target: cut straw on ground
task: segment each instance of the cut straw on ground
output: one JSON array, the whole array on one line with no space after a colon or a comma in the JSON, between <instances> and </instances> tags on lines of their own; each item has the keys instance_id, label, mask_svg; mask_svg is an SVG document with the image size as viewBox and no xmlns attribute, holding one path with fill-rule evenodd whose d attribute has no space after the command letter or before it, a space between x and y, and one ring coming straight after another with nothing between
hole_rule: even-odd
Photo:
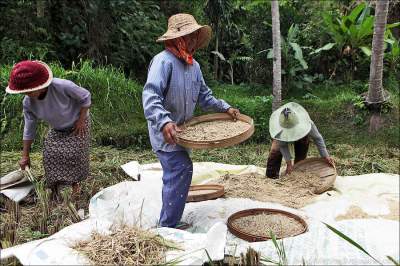
<instances>
[{"instance_id":1,"label":"cut straw on ground","mask_svg":"<svg viewBox=\"0 0 400 266\"><path fill-rule=\"evenodd\" d=\"M73 248L88 258L92 265L155 265L166 264L166 252L171 249L177 249L178 247L174 242L166 240L160 236L145 230L135 227L124 226L124 227L114 230L110 235L102 235L97 232L93 232L90 240L86 241L78 242Z\"/></svg>"}]
</instances>

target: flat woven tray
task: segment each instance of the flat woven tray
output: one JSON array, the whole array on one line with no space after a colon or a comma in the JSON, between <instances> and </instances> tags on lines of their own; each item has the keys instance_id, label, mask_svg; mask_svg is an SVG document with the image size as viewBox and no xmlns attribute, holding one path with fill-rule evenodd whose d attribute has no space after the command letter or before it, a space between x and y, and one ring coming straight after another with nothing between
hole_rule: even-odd
<instances>
[{"instance_id":1,"label":"flat woven tray","mask_svg":"<svg viewBox=\"0 0 400 266\"><path fill-rule=\"evenodd\" d=\"M241 114L238 116L238 120L248 123L250 126L248 130L236 136L220 140L214 141L195 141L178 137L177 139L177 143L182 146L187 148L198 149L205 149L226 147L235 145L240 143L246 140L251 137L254 132L254 123L252 118L245 115ZM214 121L219 120L232 120L231 116L225 113L216 113L214 114L204 115L193 118L185 123L186 126L189 126L204 122Z\"/></svg>"},{"instance_id":2,"label":"flat woven tray","mask_svg":"<svg viewBox=\"0 0 400 266\"><path fill-rule=\"evenodd\" d=\"M337 172L335 168L330 165L322 158L309 158L299 162L294 165L294 171L301 171L314 173L320 176L323 182L321 186L317 187L313 192L317 194L320 194L328 190L333 186L337 176Z\"/></svg>"},{"instance_id":3,"label":"flat woven tray","mask_svg":"<svg viewBox=\"0 0 400 266\"><path fill-rule=\"evenodd\" d=\"M276 209L257 208L253 209L248 209L237 212L231 215L228 219L227 223L229 231L234 235L244 240L251 242L265 241L271 239L270 237L253 234L248 233L241 230L232 224L237 219L248 216L252 216L261 214L265 213L266 214L280 214L294 219L298 222L303 226L303 230L292 236L298 235L303 233L308 230L308 226L304 219L292 213L281 210Z\"/></svg>"},{"instance_id":4,"label":"flat woven tray","mask_svg":"<svg viewBox=\"0 0 400 266\"><path fill-rule=\"evenodd\" d=\"M224 194L224 188L222 185L214 184L208 184L206 185L196 185L190 186L188 196L186 202L196 202L210 200L218 198L223 196Z\"/></svg>"}]
</instances>

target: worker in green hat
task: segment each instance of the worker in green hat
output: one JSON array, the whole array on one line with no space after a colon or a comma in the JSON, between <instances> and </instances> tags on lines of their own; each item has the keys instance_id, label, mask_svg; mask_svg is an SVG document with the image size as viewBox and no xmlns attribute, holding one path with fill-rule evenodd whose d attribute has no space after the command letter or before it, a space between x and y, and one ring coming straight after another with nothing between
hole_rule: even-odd
<instances>
[{"instance_id":1,"label":"worker in green hat","mask_svg":"<svg viewBox=\"0 0 400 266\"><path fill-rule=\"evenodd\" d=\"M286 162L286 174L293 172L293 165L292 158L294 154L294 163L306 159L309 146L310 137L317 147L320 155L322 157L332 166L335 167L333 159L329 155L323 138L306 110L300 105L294 102L290 102L282 106L273 112L270 118L269 125L270 134L273 139L269 156L267 161L266 176L270 178L278 178L280 170L282 156Z\"/></svg>"}]
</instances>

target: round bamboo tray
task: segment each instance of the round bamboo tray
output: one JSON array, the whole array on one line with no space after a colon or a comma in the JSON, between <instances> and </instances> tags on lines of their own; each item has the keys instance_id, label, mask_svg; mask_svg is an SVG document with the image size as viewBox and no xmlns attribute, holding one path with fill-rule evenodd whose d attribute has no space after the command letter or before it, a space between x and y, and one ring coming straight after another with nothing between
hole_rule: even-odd
<instances>
[{"instance_id":1,"label":"round bamboo tray","mask_svg":"<svg viewBox=\"0 0 400 266\"><path fill-rule=\"evenodd\" d=\"M232 146L240 143L246 140L251 137L254 132L254 123L252 118L243 114L239 114L238 119L239 120L247 123L251 125L248 130L236 136L220 140L212 141L195 141L179 137L177 137L177 144L187 148L198 149L202 149L219 148ZM225 113L214 113L216 114L211 114L195 117L191 119L185 123L185 127L191 126L199 123L220 120L232 120L231 116Z\"/></svg>"},{"instance_id":2,"label":"round bamboo tray","mask_svg":"<svg viewBox=\"0 0 400 266\"><path fill-rule=\"evenodd\" d=\"M299 162L294 165L294 171L299 171L310 172L319 175L323 182L321 186L315 188L314 193L320 194L330 189L333 185L335 181L337 176L337 172L335 168L330 165L322 158L309 158Z\"/></svg>"},{"instance_id":3,"label":"round bamboo tray","mask_svg":"<svg viewBox=\"0 0 400 266\"><path fill-rule=\"evenodd\" d=\"M190 186L188 196L186 202L196 202L210 200L218 198L223 196L224 194L224 188L222 185L212 184L208 184L206 185L196 185Z\"/></svg>"},{"instance_id":4,"label":"round bamboo tray","mask_svg":"<svg viewBox=\"0 0 400 266\"><path fill-rule=\"evenodd\" d=\"M303 230L291 236L295 236L303 233L308 230L308 226L304 219L292 213L281 210L276 209L258 208L248 209L237 212L233 214L228 218L227 225L230 232L234 235L242 239L250 242L254 242L265 241L272 238L266 236L262 236L245 232L233 225L233 222L237 219L248 216L252 216L262 214L280 214L294 219L298 222L303 226ZM278 236L277 239L281 239Z\"/></svg>"}]
</instances>

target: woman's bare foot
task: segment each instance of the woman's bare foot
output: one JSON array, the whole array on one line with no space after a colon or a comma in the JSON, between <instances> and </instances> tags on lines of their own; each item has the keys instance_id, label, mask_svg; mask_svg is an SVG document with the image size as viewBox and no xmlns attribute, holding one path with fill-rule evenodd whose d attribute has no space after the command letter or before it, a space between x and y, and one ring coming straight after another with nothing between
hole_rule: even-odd
<instances>
[{"instance_id":1,"label":"woman's bare foot","mask_svg":"<svg viewBox=\"0 0 400 266\"><path fill-rule=\"evenodd\" d=\"M81 192L81 189L79 183L76 183L72 185L72 196L73 200L76 200L74 201L78 200Z\"/></svg>"},{"instance_id":2,"label":"woman's bare foot","mask_svg":"<svg viewBox=\"0 0 400 266\"><path fill-rule=\"evenodd\" d=\"M56 202L59 203L62 201L61 196L59 191L59 187L57 184L56 186L51 188L51 200Z\"/></svg>"}]
</instances>

